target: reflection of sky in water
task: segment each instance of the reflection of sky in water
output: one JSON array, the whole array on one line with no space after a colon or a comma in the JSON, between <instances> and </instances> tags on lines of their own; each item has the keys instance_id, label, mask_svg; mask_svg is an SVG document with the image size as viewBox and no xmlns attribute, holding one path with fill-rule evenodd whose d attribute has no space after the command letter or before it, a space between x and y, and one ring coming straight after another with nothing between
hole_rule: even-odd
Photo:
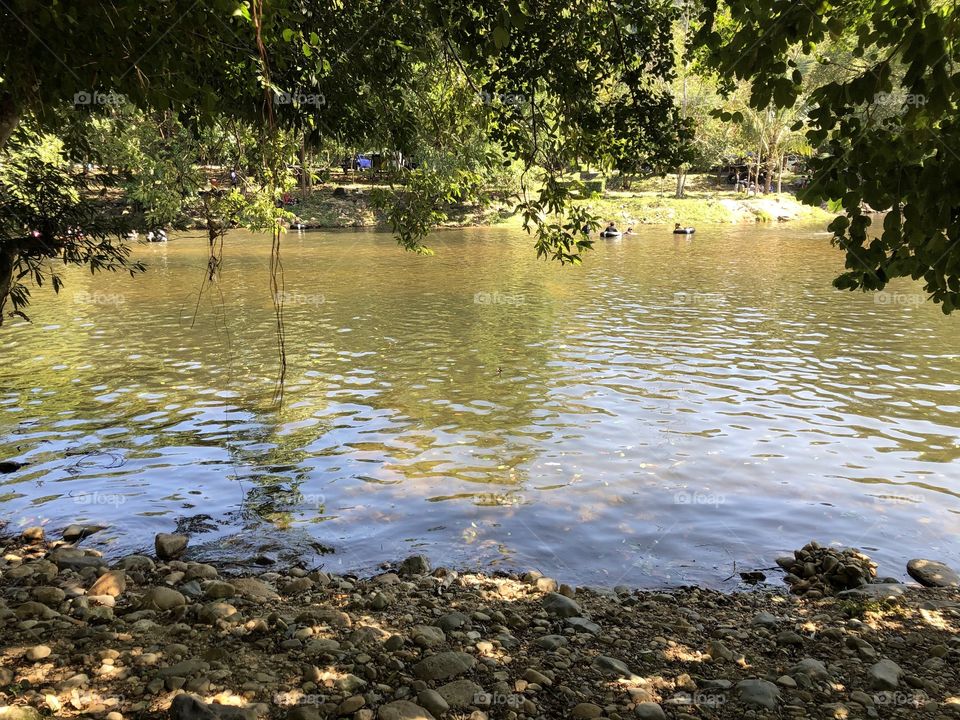
<instances>
[{"instance_id":1,"label":"reflection of sky in water","mask_svg":"<svg viewBox=\"0 0 960 720\"><path fill-rule=\"evenodd\" d=\"M906 302L918 292L908 283L897 284L888 298L835 292L829 285L841 256L815 231L702 227L694 239L673 239L658 229L599 247L579 269L537 262L526 235L503 229L437 234L433 259L403 255L386 235L350 233L291 235L284 250L288 371L284 408L271 409L277 354L267 278L268 243L237 233L228 240L219 292L203 298L193 319L205 261L204 244L191 238L137 249L151 271L137 279L69 273L60 298L37 292L32 326L13 322L0 333L5 362L0 370L0 457L30 461L30 466L0 480L0 515L16 523L98 521L113 527L92 540L116 552L149 545L154 533L188 523L197 543L289 544L305 562L365 570L418 549L446 563L535 567L567 580L600 583L719 582L737 570L771 566L773 557L813 539L872 548L883 573L900 575L905 560L918 554L958 561L947 540L957 530L960 405L960 330L934 306ZM335 548L335 555L310 557L310 541Z\"/></svg>"}]
</instances>

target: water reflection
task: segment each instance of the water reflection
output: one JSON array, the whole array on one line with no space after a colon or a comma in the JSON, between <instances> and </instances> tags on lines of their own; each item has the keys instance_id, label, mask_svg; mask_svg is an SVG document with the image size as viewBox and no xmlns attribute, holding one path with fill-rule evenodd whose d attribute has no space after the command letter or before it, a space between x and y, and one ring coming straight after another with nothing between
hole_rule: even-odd
<instances>
[{"instance_id":1,"label":"water reflection","mask_svg":"<svg viewBox=\"0 0 960 720\"><path fill-rule=\"evenodd\" d=\"M288 237L284 253L288 375L283 409L271 406L277 358L268 273L269 242L237 232L229 238L220 283L198 296L207 262L203 240L185 238L137 249L151 270L136 280L71 273L61 298L38 294L33 325L13 324L0 334L0 457L30 461L29 466L0 480L0 513L10 520L59 524L90 519L112 527L92 540L115 552L148 546L155 532L186 526L206 552L253 553L362 570L420 548L445 563L536 567L574 582L719 582L737 568L770 566L772 556L814 539L873 547L885 573L899 575L906 557L922 554L957 559L947 539L957 528L960 358L957 325L931 306L915 304L916 288L901 283L884 296L839 294L828 285L842 261L825 236L807 229L701 228L693 240L655 230L599 247L583 267L562 269L536 261L527 237L510 229L438 233L433 259L401 254L388 236L365 233L311 233Z\"/></svg>"}]
</instances>

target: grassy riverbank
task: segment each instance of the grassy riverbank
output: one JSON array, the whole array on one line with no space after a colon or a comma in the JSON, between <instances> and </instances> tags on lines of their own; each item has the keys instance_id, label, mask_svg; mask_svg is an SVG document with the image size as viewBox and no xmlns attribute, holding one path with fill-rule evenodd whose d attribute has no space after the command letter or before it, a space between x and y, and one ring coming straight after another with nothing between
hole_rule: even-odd
<instances>
[{"instance_id":1,"label":"grassy riverbank","mask_svg":"<svg viewBox=\"0 0 960 720\"><path fill-rule=\"evenodd\" d=\"M585 198L581 201L605 221L613 221L623 228L647 224L681 224L685 225L742 223L815 222L829 223L834 215L822 209L801 204L790 192L754 195L738 192L728 186L718 186L713 176L693 175L688 180L685 198L677 199L671 194L669 182L656 179L637 183L629 190L608 190L600 195ZM361 227L387 229L387 221L384 213L373 206L372 193L389 188L368 183L345 184L313 187L302 196L295 194L299 202L288 208L310 228L338 228ZM445 227L481 226L502 224L519 225L522 219L514 213L515 201L494 199L487 206L459 205L444 208L448 216Z\"/></svg>"},{"instance_id":2,"label":"grassy riverbank","mask_svg":"<svg viewBox=\"0 0 960 720\"><path fill-rule=\"evenodd\" d=\"M6 538L0 563L0 718L21 720L84 717L192 720L207 718L313 720L338 716L362 720L592 718L659 720L666 718L819 717L907 717L921 710L936 718L959 717L960 591L903 586L886 601L865 594L813 599L772 591L725 594L695 588L671 592L575 589L534 573L513 577L434 570L417 556L374 578L360 579L303 567L232 577L203 562L130 555L109 567L98 553L59 542L47 544L35 530L26 539Z\"/></svg>"}]
</instances>

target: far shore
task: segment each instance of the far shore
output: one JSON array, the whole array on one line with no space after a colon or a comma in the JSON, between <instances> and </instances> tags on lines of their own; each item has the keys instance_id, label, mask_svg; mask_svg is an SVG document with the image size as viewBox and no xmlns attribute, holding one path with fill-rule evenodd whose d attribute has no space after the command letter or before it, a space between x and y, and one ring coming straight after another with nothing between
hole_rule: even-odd
<instances>
[{"instance_id":1,"label":"far shore","mask_svg":"<svg viewBox=\"0 0 960 720\"><path fill-rule=\"evenodd\" d=\"M650 179L630 190L608 190L578 200L606 223L614 221L620 229L648 225L746 224L821 223L824 227L837 215L828 210L803 204L790 191L752 194L745 191L739 192L707 175L692 175L685 196L679 200ZM371 192L387 187L360 182L343 185L324 184L312 187L304 194L298 191L291 193L293 201L286 209L297 216L305 229L363 228L389 230L385 214L372 205ZM497 226L519 227L522 219L515 211L515 202L504 197L492 199L486 206L456 205L444 208L448 218L440 226L446 228ZM202 228L201 218L184 218L189 228Z\"/></svg>"}]
</instances>

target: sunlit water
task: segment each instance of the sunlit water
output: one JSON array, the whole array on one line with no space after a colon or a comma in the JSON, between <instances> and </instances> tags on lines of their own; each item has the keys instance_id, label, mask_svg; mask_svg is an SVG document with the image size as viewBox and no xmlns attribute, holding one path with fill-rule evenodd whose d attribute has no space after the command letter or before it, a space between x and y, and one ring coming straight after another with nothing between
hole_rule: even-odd
<instances>
[{"instance_id":1,"label":"sunlit water","mask_svg":"<svg viewBox=\"0 0 960 720\"><path fill-rule=\"evenodd\" d=\"M691 240L657 228L598 246L578 269L537 261L526 234L506 229L445 232L433 236L434 258L403 254L388 235L346 232L291 235L284 240L285 322L288 368L282 410L272 405L278 367L275 320L269 292L269 240L237 233L228 237L219 284L202 287L207 248L199 237L136 248L150 270L136 279L68 271L62 295L37 290L29 324L12 320L0 332L0 458L30 462L23 470L0 477L0 514L11 526L97 522L110 528L83 542L113 555L149 547L156 531L189 530L196 556L226 560L251 555L361 573L416 552L457 567L537 568L565 581L611 586L699 583L730 587L734 571L770 567L775 557L812 539L864 548L881 563L881 573L902 577L905 560L918 555L956 563L960 480L960 321L919 302L919 287L901 282L881 296L840 293L829 282L842 268L842 256L816 228L702 228Z\"/></svg>"}]
</instances>

